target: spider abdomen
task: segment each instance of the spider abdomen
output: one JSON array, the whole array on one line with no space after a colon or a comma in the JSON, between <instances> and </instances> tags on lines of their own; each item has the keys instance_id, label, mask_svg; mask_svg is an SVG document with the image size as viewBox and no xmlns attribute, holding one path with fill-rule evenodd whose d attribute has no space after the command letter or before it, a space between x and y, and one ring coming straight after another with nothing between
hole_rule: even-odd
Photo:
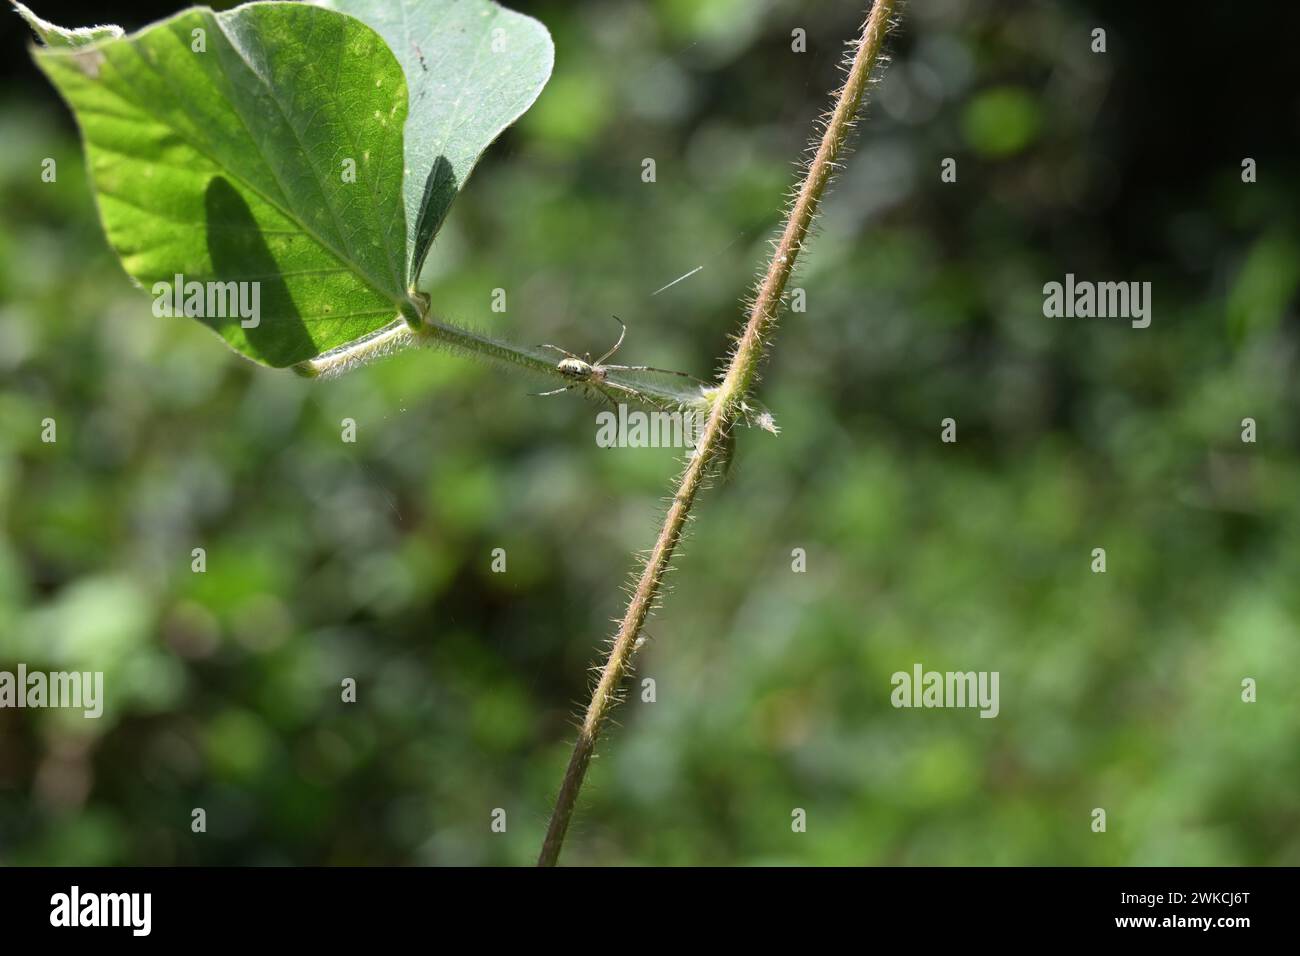
<instances>
[{"instance_id":1,"label":"spider abdomen","mask_svg":"<svg viewBox=\"0 0 1300 956\"><path fill-rule=\"evenodd\" d=\"M585 379L590 377L592 372L592 366L583 360L571 357L566 357L560 361L556 367L561 374L572 378Z\"/></svg>"}]
</instances>

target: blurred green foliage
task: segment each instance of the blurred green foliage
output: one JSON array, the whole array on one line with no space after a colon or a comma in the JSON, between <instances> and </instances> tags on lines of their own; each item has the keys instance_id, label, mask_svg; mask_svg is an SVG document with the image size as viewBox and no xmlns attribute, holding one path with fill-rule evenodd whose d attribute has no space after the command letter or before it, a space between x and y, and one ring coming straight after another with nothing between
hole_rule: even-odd
<instances>
[{"instance_id":1,"label":"blurred green foliage","mask_svg":"<svg viewBox=\"0 0 1300 956\"><path fill-rule=\"evenodd\" d=\"M861 134L798 276L809 306L783 323L760 391L785 431L742 434L730 479L704 496L637 674L656 679L656 703L643 703L636 682L592 768L565 863L1300 864L1300 777L1297 382L1300 180L1284 174L1295 89L1256 86L1276 104L1215 112L1210 138L1185 122L1207 111L1190 72L1212 59L1111 9L1111 53L1090 54L1087 5L912 3ZM677 464L672 450L596 448L595 407L445 354L414 352L325 384L253 368L191 320L156 320L104 245L70 119L26 64L0 104L0 665L105 671L106 713L96 722L66 711L0 711L0 863L526 863L534 859L595 659L621 608L633 553L651 544ZM535 108L487 154L438 237L424 278L442 314L523 341L603 350L615 311L629 323L624 359L710 374L740 311L860 11L851 3L660 2L526 5L556 36L556 75ZM1064 276L1153 282L1154 324L1043 318L1041 285ZM889 675L918 661L930 669L1000 671L1001 714L891 708ZM1259 158L1259 183L1241 184L1239 161ZM1259 703L1240 702L1243 677L1259 681ZM1107 574L1089 573L1092 548L1107 549ZM945 156L958 158L958 183L939 182ZM656 297L649 293L700 264L702 272ZM1258 420L1258 444L1240 442L1242 418ZM1092 807L1108 810L1108 833L1090 832ZM792 28L807 29L808 53L790 52ZM945 417L958 420L958 443L938 441ZM207 834L190 833L193 807L207 810ZM57 159L57 184L39 182L45 156ZM40 442L43 418L57 419L58 443ZM790 832L794 807L807 809L807 834ZM357 444L340 441L342 418L358 422ZM807 573L791 573L791 549L807 550ZM357 680L357 703L340 701L342 678ZM507 833L489 832L496 807L508 811ZM206 548L206 574L190 572L194 547ZM507 573L491 573L492 549L506 549ZM496 287L507 289L508 312L489 310ZM640 181L644 157L656 158L657 182Z\"/></svg>"}]
</instances>

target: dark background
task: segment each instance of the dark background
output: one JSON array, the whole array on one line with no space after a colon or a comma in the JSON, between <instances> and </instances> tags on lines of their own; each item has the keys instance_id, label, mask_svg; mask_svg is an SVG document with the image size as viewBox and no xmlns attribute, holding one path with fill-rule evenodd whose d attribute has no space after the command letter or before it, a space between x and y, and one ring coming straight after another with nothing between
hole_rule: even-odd
<instances>
[{"instance_id":1,"label":"dark background","mask_svg":"<svg viewBox=\"0 0 1300 956\"><path fill-rule=\"evenodd\" d=\"M809 311L786 318L759 393L785 427L781 437L742 433L732 476L705 496L637 674L657 680L656 703L632 695L593 768L565 860L592 863L1300 864L1300 725L1297 355L1300 266L1300 104L1293 5L929 2L905 4L893 55L799 274ZM594 658L620 609L634 551L650 546L677 464L673 451L596 448L594 407L450 356L414 353L324 384L247 365L200 327L155 320L102 241L69 113L29 61L22 21L5 15L0 63L0 666L104 669L110 709L97 723L53 711L0 711L0 863L525 863L535 856ZM613 311L629 322L627 358L707 375L734 329L804 147L863 14L855 3L521 3L555 35L556 73L536 106L487 153L436 242L429 290L444 313L517 339L604 350ZM892 709L889 676L918 662L937 670L999 670L1001 715ZM1153 324L1043 317L1041 286L1064 276L1154 283ZM143 25L178 6L35 3L55 23ZM59 158L58 187L39 183L42 156ZM359 680L358 704L338 702L341 677ZM358 420L359 443L339 443L341 417ZM657 297L649 293L701 263L704 271ZM958 184L939 182L942 157L958 158ZM939 443L939 421L957 418L958 444ZM58 418L58 445L39 442L44 416ZM207 547L208 573L189 573L192 547ZM1093 26L1108 29L1108 53L1088 51ZM1242 677L1259 680L1259 703L1240 702ZM488 311L494 287L511 293L505 316ZM207 809L208 833L189 832L191 807ZM1107 548L1108 573L1089 573L1092 548ZM1108 809L1108 833L1090 832L1092 808ZM792 28L808 30L808 53L790 52ZM1258 160L1259 182L1240 182L1244 156ZM790 833L793 807L808 811L808 833ZM1239 441L1245 416L1258 421L1258 444ZM488 831L495 807L508 810L507 834ZM639 181L645 156L657 158L658 182ZM507 549L508 573L489 571L495 547ZM794 547L808 552L807 574L790 572Z\"/></svg>"}]
</instances>

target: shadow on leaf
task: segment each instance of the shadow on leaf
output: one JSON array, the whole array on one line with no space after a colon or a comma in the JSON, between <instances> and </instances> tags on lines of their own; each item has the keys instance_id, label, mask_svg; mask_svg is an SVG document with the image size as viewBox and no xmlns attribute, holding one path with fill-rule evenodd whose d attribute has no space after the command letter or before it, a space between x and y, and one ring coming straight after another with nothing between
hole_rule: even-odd
<instances>
[{"instance_id":1,"label":"shadow on leaf","mask_svg":"<svg viewBox=\"0 0 1300 956\"><path fill-rule=\"evenodd\" d=\"M200 319L238 347L241 337L247 345L242 351L274 367L284 367L314 356L318 350L304 323L287 286L280 276L280 267L266 244L260 228L244 198L223 177L215 177L208 185L205 195L208 252L214 267L214 279L221 282L259 282L260 321L256 327L241 328L239 314L231 309L227 316L204 316Z\"/></svg>"}]
</instances>

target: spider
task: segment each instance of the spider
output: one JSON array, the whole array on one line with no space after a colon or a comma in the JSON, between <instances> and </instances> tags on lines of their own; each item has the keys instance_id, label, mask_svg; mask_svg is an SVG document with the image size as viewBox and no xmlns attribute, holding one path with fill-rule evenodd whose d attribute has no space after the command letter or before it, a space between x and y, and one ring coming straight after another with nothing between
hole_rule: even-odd
<instances>
[{"instance_id":1,"label":"spider","mask_svg":"<svg viewBox=\"0 0 1300 956\"><path fill-rule=\"evenodd\" d=\"M538 395L549 396L568 391L580 385L616 388L639 397L640 393L632 387L608 380L609 371L655 372L693 378L687 373L641 365L637 366L604 363L613 356L623 343L627 326L616 316L612 316L622 327L617 341L610 350L593 362L588 352L584 359L567 350L551 344L543 344L538 347L554 350L566 356L556 364L556 370L562 375L574 381L570 384Z\"/></svg>"}]
</instances>

